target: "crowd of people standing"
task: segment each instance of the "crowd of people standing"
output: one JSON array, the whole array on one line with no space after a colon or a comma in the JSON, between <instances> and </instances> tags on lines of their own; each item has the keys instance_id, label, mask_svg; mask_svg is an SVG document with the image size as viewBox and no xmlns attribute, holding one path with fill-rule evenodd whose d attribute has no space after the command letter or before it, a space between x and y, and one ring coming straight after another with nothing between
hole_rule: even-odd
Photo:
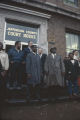
<instances>
[{"instance_id":1,"label":"crowd of people standing","mask_svg":"<svg viewBox=\"0 0 80 120\"><path fill-rule=\"evenodd\" d=\"M41 86L42 86L46 85L48 88L50 94L48 95L51 99L51 97L53 93L53 88L56 87L64 87L66 82L66 86L67 85L70 98L71 98L74 96L78 96L79 92L78 85L78 80L80 72L80 59L76 56L78 56L78 51L76 50L70 53L69 54L68 56L63 59L61 55L57 54L57 49L56 47L52 47L50 50L50 52L48 55L43 53L44 52L42 48L38 47L35 45L33 45L32 41L29 41L28 43L28 47L27 47L23 50L21 50L21 43L20 41L16 41L15 44L15 46L10 49L7 54L3 49L3 45L0 41L0 87L4 88L3 85L4 87L3 81L6 79L8 79L9 85L9 89L14 90L12 89L16 89L20 90L22 88L23 78L24 74L27 88L26 93L27 100L30 100L32 95L32 94L36 96L37 99L40 99L40 92Z\"/></svg>"}]
</instances>

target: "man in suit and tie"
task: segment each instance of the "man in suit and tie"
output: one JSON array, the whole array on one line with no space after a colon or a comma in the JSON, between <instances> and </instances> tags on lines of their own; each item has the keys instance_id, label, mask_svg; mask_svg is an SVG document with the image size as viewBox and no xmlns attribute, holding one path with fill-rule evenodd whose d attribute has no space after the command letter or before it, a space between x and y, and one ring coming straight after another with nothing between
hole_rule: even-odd
<instances>
[{"instance_id":1,"label":"man in suit and tie","mask_svg":"<svg viewBox=\"0 0 80 120\"><path fill-rule=\"evenodd\" d=\"M33 94L32 96L32 92L36 98L39 99L40 99L40 90L41 76L41 66L40 62L41 64L40 57L37 53L37 47L38 46L34 45L30 48L32 48L32 52L27 55L26 60L26 67L27 81L27 100L31 100L29 99L32 98Z\"/></svg>"},{"instance_id":2,"label":"man in suit and tie","mask_svg":"<svg viewBox=\"0 0 80 120\"><path fill-rule=\"evenodd\" d=\"M56 51L58 50L56 49L58 48L54 47L50 49L50 54L47 56L45 64L45 71L47 76L46 83L48 87L49 85L50 90L49 94L50 93L54 94L52 93L53 87L57 87L58 86L63 87L64 85L64 81L63 77L65 70L65 69L62 57L60 56L62 55L58 55Z\"/></svg>"},{"instance_id":3,"label":"man in suit and tie","mask_svg":"<svg viewBox=\"0 0 80 120\"><path fill-rule=\"evenodd\" d=\"M69 53L69 59L65 68L66 68L66 74L68 82L68 90L70 98L74 97L72 96L77 96L78 94L78 82L77 79L78 81L78 76L79 72L78 74L79 70L78 72L79 68L78 60L75 60L74 58L74 54L73 53Z\"/></svg>"}]
</instances>

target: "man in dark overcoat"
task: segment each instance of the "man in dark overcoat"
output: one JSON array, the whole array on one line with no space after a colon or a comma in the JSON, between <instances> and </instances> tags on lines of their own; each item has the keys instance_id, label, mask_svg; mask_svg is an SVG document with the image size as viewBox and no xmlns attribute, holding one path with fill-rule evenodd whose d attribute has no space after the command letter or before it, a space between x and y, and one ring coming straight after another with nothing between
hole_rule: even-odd
<instances>
[{"instance_id":1,"label":"man in dark overcoat","mask_svg":"<svg viewBox=\"0 0 80 120\"><path fill-rule=\"evenodd\" d=\"M31 53L27 55L26 60L26 67L27 79L27 83L28 87L27 91L28 95L27 93L27 98L31 99L30 98L31 94L32 93L31 88L34 88L35 86L36 90L35 93L34 93L37 98L40 98L40 86L41 78L40 80L41 74L41 68L40 57L37 53L37 48L34 44L31 48L32 48L32 52Z\"/></svg>"}]
</instances>

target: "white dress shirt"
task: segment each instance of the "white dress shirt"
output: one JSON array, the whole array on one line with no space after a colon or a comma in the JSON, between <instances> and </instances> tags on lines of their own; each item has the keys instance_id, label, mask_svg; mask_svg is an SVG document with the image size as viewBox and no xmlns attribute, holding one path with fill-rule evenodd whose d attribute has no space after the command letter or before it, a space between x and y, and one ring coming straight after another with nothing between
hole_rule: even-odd
<instances>
[{"instance_id":1,"label":"white dress shirt","mask_svg":"<svg viewBox=\"0 0 80 120\"><path fill-rule=\"evenodd\" d=\"M73 65L75 61L73 60L71 60L71 61Z\"/></svg>"},{"instance_id":2,"label":"white dress shirt","mask_svg":"<svg viewBox=\"0 0 80 120\"><path fill-rule=\"evenodd\" d=\"M6 53L2 50L0 52L0 59L3 69L4 70L8 70L9 66L9 63L8 54Z\"/></svg>"},{"instance_id":3,"label":"white dress shirt","mask_svg":"<svg viewBox=\"0 0 80 120\"><path fill-rule=\"evenodd\" d=\"M51 54L54 60L54 57L57 55L52 53Z\"/></svg>"},{"instance_id":4,"label":"white dress shirt","mask_svg":"<svg viewBox=\"0 0 80 120\"><path fill-rule=\"evenodd\" d=\"M74 59L77 60L78 60L78 56L74 55Z\"/></svg>"},{"instance_id":5,"label":"white dress shirt","mask_svg":"<svg viewBox=\"0 0 80 120\"><path fill-rule=\"evenodd\" d=\"M39 54L40 58L42 57L42 54Z\"/></svg>"}]
</instances>

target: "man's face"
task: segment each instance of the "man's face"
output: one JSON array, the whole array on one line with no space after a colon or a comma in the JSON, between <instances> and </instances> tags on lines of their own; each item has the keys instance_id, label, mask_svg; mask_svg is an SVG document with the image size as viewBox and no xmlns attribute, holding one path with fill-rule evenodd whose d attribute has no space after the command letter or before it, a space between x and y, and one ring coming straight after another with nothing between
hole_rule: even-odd
<instances>
[{"instance_id":1,"label":"man's face","mask_svg":"<svg viewBox=\"0 0 80 120\"><path fill-rule=\"evenodd\" d=\"M33 52L37 53L37 47L36 46L32 48Z\"/></svg>"},{"instance_id":2,"label":"man's face","mask_svg":"<svg viewBox=\"0 0 80 120\"><path fill-rule=\"evenodd\" d=\"M70 56L70 59L73 59L73 54L70 54L69 58Z\"/></svg>"},{"instance_id":3,"label":"man's face","mask_svg":"<svg viewBox=\"0 0 80 120\"><path fill-rule=\"evenodd\" d=\"M78 51L76 51L75 50L74 55L78 56Z\"/></svg>"},{"instance_id":4,"label":"man's face","mask_svg":"<svg viewBox=\"0 0 80 120\"><path fill-rule=\"evenodd\" d=\"M38 49L38 53L41 54L42 54L42 49Z\"/></svg>"},{"instance_id":5,"label":"man's face","mask_svg":"<svg viewBox=\"0 0 80 120\"><path fill-rule=\"evenodd\" d=\"M52 52L54 55L56 53L56 49L53 49Z\"/></svg>"},{"instance_id":6,"label":"man's face","mask_svg":"<svg viewBox=\"0 0 80 120\"><path fill-rule=\"evenodd\" d=\"M33 44L33 42L29 42L29 46L30 48Z\"/></svg>"},{"instance_id":7,"label":"man's face","mask_svg":"<svg viewBox=\"0 0 80 120\"><path fill-rule=\"evenodd\" d=\"M21 48L21 43L19 42L16 47L17 47L18 50L22 49Z\"/></svg>"}]
</instances>

